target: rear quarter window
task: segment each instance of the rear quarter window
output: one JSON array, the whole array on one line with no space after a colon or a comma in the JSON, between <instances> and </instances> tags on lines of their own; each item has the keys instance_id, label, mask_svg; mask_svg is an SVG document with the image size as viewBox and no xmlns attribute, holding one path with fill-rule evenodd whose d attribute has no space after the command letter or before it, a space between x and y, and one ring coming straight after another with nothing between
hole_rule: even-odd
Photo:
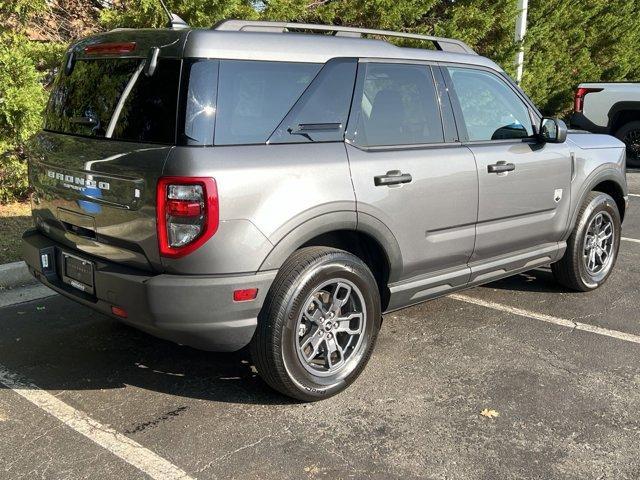
<instances>
[{"instance_id":1,"label":"rear quarter window","mask_svg":"<svg viewBox=\"0 0 640 480\"><path fill-rule=\"evenodd\" d=\"M214 143L218 145L248 144L265 143L278 126L285 116L312 81L321 68L320 64L255 61L243 61L226 60L220 61Z\"/></svg>"}]
</instances>

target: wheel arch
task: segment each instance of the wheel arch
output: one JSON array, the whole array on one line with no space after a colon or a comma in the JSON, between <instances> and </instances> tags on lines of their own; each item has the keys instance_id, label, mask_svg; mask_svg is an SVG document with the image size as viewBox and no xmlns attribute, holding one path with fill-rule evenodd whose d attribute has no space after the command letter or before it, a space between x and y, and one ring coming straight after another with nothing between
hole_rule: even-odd
<instances>
[{"instance_id":1,"label":"wheel arch","mask_svg":"<svg viewBox=\"0 0 640 480\"><path fill-rule=\"evenodd\" d=\"M371 217L362 222L354 221L353 212L336 212L328 214L324 214L306 221L292 230L277 243L260 267L260 271L279 269L289 256L301 248L311 246L322 246L338 248L353 254L365 262L373 273L379 288L382 304L382 312L386 309L390 296L388 284L400 275L402 264L402 260L399 246L395 238L388 228L378 220Z\"/></svg>"},{"instance_id":2,"label":"wheel arch","mask_svg":"<svg viewBox=\"0 0 640 480\"><path fill-rule=\"evenodd\" d=\"M565 236L567 239L575 226L580 209L586 198L591 191L597 191L610 195L615 201L621 216L621 222L624 218L626 207L626 191L624 179L621 179L621 174L618 170L608 169L599 171L594 173L585 183L573 208L568 230Z\"/></svg>"},{"instance_id":3,"label":"wheel arch","mask_svg":"<svg viewBox=\"0 0 640 480\"><path fill-rule=\"evenodd\" d=\"M632 121L640 121L640 101L622 101L614 104L609 111L608 116L609 120L608 124L609 128L609 132L613 135L626 124Z\"/></svg>"}]
</instances>

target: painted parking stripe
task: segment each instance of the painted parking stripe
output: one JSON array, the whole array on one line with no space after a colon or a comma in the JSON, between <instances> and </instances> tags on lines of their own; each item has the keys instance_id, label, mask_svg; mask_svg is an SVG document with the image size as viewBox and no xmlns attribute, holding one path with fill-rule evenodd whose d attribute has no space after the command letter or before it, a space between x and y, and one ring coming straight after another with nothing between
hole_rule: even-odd
<instances>
[{"instance_id":1,"label":"painted parking stripe","mask_svg":"<svg viewBox=\"0 0 640 480\"><path fill-rule=\"evenodd\" d=\"M173 464L134 441L111 428L98 422L82 412L61 401L61 400L31 383L22 379L16 374L10 371L0 364L0 382L42 410L56 418L68 426L152 478L159 480L193 480L188 474Z\"/></svg>"},{"instance_id":2,"label":"painted parking stripe","mask_svg":"<svg viewBox=\"0 0 640 480\"><path fill-rule=\"evenodd\" d=\"M640 194L635 194L629 193L628 195L632 197L640 197Z\"/></svg>"},{"instance_id":3,"label":"painted parking stripe","mask_svg":"<svg viewBox=\"0 0 640 480\"><path fill-rule=\"evenodd\" d=\"M535 312L490 301L484 300L461 294L450 294L448 298L463 302L528 318L537 320L572 329L585 331L634 343L640 344L640 336L600 327L593 325Z\"/></svg>"},{"instance_id":4,"label":"painted parking stripe","mask_svg":"<svg viewBox=\"0 0 640 480\"><path fill-rule=\"evenodd\" d=\"M621 237L621 240L636 243L640 243L640 241L639 239L635 239L627 237Z\"/></svg>"}]
</instances>

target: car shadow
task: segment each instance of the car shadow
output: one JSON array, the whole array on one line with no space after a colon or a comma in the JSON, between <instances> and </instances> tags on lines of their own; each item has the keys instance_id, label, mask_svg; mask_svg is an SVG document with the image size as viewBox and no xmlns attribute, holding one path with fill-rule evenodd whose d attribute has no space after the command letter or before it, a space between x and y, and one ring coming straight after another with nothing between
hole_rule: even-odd
<instances>
[{"instance_id":1,"label":"car shadow","mask_svg":"<svg viewBox=\"0 0 640 480\"><path fill-rule=\"evenodd\" d=\"M493 282L481 286L480 288L485 288L506 290L515 291L545 293L556 293L569 292L571 291L561 285L556 281L550 268L544 267L525 272Z\"/></svg>"},{"instance_id":2,"label":"car shadow","mask_svg":"<svg viewBox=\"0 0 640 480\"><path fill-rule=\"evenodd\" d=\"M44 389L52 391L113 390L130 386L149 391L164 393L178 397L237 404L282 405L299 403L270 388L259 376L252 363L248 348L232 353L212 353L198 350L153 337L60 296L0 309L0 366L19 374ZM566 291L556 283L549 269L537 269L491 283L482 288L487 288L533 292L557 292Z\"/></svg>"},{"instance_id":3,"label":"car shadow","mask_svg":"<svg viewBox=\"0 0 640 480\"><path fill-rule=\"evenodd\" d=\"M213 353L182 346L153 337L59 296L0 309L0 366L23 377L43 389L51 391L110 390L132 386L140 389L168 394L179 397L229 403L271 405L293 404L297 402L271 389L257 374L247 349L232 353Z\"/></svg>"}]
</instances>

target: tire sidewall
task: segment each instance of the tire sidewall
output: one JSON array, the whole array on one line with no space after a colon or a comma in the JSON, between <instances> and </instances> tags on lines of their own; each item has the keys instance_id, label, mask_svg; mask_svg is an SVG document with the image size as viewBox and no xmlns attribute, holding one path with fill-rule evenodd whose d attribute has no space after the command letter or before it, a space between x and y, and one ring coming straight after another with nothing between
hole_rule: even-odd
<instances>
[{"instance_id":1,"label":"tire sidewall","mask_svg":"<svg viewBox=\"0 0 640 480\"><path fill-rule=\"evenodd\" d=\"M345 388L356 378L365 366L375 343L380 324L381 317L379 296L374 278L366 267L354 261L347 255L338 255L318 261L305 270L289 291L286 297L288 301L284 310L284 317L279 334L281 345L281 359L282 365L295 389L306 397L316 399L330 396ZM338 372L334 375L326 377L318 377L313 375L302 366L296 350L297 334L295 328L302 308L306 307L305 301L322 283L334 279L345 279L357 286L363 296L366 312L366 324L360 346L356 354L356 366L349 372Z\"/></svg>"},{"instance_id":2,"label":"tire sidewall","mask_svg":"<svg viewBox=\"0 0 640 480\"><path fill-rule=\"evenodd\" d=\"M612 197L606 194L602 193L592 199L584 211L577 228L574 240L573 250L576 256L577 268L580 282L583 284L585 289L592 290L597 288L606 281L614 269L619 249L621 233L621 222L619 212L616 204ZM584 241L588 227L595 216L602 211L607 212L613 220L614 239L612 252L613 258L612 262L607 272L602 276L592 276L587 270L582 257L583 255Z\"/></svg>"}]
</instances>

